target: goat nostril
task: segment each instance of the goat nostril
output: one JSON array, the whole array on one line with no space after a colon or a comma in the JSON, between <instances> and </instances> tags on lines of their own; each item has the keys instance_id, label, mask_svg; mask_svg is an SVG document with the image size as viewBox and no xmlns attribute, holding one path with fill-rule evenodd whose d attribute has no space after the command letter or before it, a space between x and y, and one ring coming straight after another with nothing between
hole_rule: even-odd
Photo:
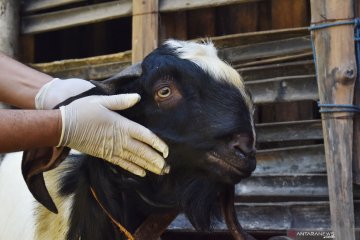
<instances>
[{"instance_id":1,"label":"goat nostril","mask_svg":"<svg viewBox=\"0 0 360 240\"><path fill-rule=\"evenodd\" d=\"M247 134L236 134L238 135L234 135L232 140L230 143L230 147L235 150L235 153L241 157L245 157L249 156L251 157L255 155L255 149L253 148L252 141L253 141L251 136Z\"/></svg>"}]
</instances>

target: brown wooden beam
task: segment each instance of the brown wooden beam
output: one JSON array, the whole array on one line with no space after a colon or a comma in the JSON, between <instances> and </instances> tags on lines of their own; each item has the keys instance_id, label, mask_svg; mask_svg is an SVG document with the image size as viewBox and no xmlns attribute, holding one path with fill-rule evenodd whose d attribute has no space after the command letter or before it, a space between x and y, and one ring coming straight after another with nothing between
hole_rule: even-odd
<instances>
[{"instance_id":1,"label":"brown wooden beam","mask_svg":"<svg viewBox=\"0 0 360 240\"><path fill-rule=\"evenodd\" d=\"M355 232L354 215L352 166L353 128L353 119L352 114L344 113L324 113L322 116L326 161L329 187L329 193L332 227L336 239L349 240L355 240ZM317 76L318 82L320 103L337 104L352 104L354 95L354 87L356 76L356 65L354 43L354 26L350 25L344 25L316 30L312 31L316 53ZM312 23L318 23L342 21L345 19L351 19L354 17L353 0L345 0L341 1L333 0L311 0L311 5Z\"/></svg>"},{"instance_id":2,"label":"brown wooden beam","mask_svg":"<svg viewBox=\"0 0 360 240\"><path fill-rule=\"evenodd\" d=\"M141 61L148 54L158 46L158 0L150 0L146 1L140 0L134 0L133 5L132 42L132 64Z\"/></svg>"},{"instance_id":3,"label":"brown wooden beam","mask_svg":"<svg viewBox=\"0 0 360 240\"><path fill-rule=\"evenodd\" d=\"M354 156L353 161L353 177L354 183L360 185L360 114L355 115L354 124L354 135L353 152ZM356 106L360 106L360 82L359 73L360 69L358 69L358 76L357 81L355 85L354 103ZM360 15L360 1L355 1L356 7L355 5L356 12L356 16L359 17Z\"/></svg>"}]
</instances>

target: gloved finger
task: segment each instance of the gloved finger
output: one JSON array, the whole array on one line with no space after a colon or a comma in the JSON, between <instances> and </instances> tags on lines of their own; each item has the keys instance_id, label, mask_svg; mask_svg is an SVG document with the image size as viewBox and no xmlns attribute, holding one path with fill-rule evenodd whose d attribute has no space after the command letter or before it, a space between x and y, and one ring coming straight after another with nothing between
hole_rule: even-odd
<instances>
[{"instance_id":1,"label":"gloved finger","mask_svg":"<svg viewBox=\"0 0 360 240\"><path fill-rule=\"evenodd\" d=\"M95 85L88 81L81 79L74 78L63 80L56 78L46 84L40 89L35 98L35 103L36 109L51 109L60 103L71 97L78 95L91 89L95 87Z\"/></svg>"},{"instance_id":2,"label":"gloved finger","mask_svg":"<svg viewBox=\"0 0 360 240\"><path fill-rule=\"evenodd\" d=\"M147 161L130 152L125 150L122 154L121 157L121 159L123 159L129 162L131 162L141 167L146 170L150 171L156 174L164 174L161 169L150 162Z\"/></svg>"},{"instance_id":3,"label":"gloved finger","mask_svg":"<svg viewBox=\"0 0 360 240\"><path fill-rule=\"evenodd\" d=\"M154 149L147 145L134 139L130 139L129 141L128 139L128 144L125 146L123 146L125 150L126 150L142 159L143 159L147 162L148 162L161 169L161 170L165 168L166 163L163 157L157 152Z\"/></svg>"},{"instance_id":4,"label":"gloved finger","mask_svg":"<svg viewBox=\"0 0 360 240\"><path fill-rule=\"evenodd\" d=\"M142 177L146 176L146 172L141 168L135 164L125 160L121 158L114 157L114 158L109 159L108 161L114 164L119 166L124 169L134 174Z\"/></svg>"},{"instance_id":5,"label":"gloved finger","mask_svg":"<svg viewBox=\"0 0 360 240\"><path fill-rule=\"evenodd\" d=\"M167 158L169 153L169 149L166 143L162 140L155 134L151 131L145 127L135 122L131 122L128 126L129 131L129 135L133 138L138 140L152 147L158 151L162 153L164 158Z\"/></svg>"},{"instance_id":6,"label":"gloved finger","mask_svg":"<svg viewBox=\"0 0 360 240\"><path fill-rule=\"evenodd\" d=\"M97 101L102 105L107 108L111 110L123 110L133 106L134 105L139 102L141 98L139 94L133 93L135 94L123 94L108 96L101 96Z\"/></svg>"}]
</instances>

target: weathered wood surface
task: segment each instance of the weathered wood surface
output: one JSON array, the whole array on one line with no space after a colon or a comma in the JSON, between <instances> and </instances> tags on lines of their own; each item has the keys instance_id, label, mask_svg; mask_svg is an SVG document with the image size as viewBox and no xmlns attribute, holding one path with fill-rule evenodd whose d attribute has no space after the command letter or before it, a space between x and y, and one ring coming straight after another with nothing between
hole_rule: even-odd
<instances>
[{"instance_id":1,"label":"weathered wood surface","mask_svg":"<svg viewBox=\"0 0 360 240\"><path fill-rule=\"evenodd\" d=\"M245 202L243 201L251 202L255 201L268 202L267 199L278 199L282 201L289 201L293 200L302 201L304 200L313 201L317 199L324 199L328 200L328 192L327 177L326 173L314 174L295 174L280 174L256 175L243 180L238 184L236 186L236 196L240 198L239 202ZM360 195L360 186L354 186L354 197L359 199Z\"/></svg>"},{"instance_id":2,"label":"weathered wood surface","mask_svg":"<svg viewBox=\"0 0 360 240\"><path fill-rule=\"evenodd\" d=\"M0 0L0 51L5 54L14 58L18 58L18 47L19 43L18 39L19 29L18 31L19 19L19 1L14 1ZM0 102L0 108L9 108L10 106Z\"/></svg>"},{"instance_id":3,"label":"weathered wood surface","mask_svg":"<svg viewBox=\"0 0 360 240\"><path fill-rule=\"evenodd\" d=\"M14 1L0 0L0 33L1 31L0 38L0 51L8 55L9 56L16 57L18 53L18 36L19 32L18 28L19 24L19 1Z\"/></svg>"},{"instance_id":4,"label":"weathered wood surface","mask_svg":"<svg viewBox=\"0 0 360 240\"><path fill-rule=\"evenodd\" d=\"M69 4L81 2L86 2L86 0L26 0L25 2L24 0L23 8L22 10L27 13L30 12L42 10L56 7Z\"/></svg>"},{"instance_id":5,"label":"weathered wood surface","mask_svg":"<svg viewBox=\"0 0 360 240\"><path fill-rule=\"evenodd\" d=\"M219 56L232 64L240 64L238 63L254 60L259 60L272 57L278 57L304 53L311 51L311 43L309 37L299 37L295 38L285 39L282 40L252 44L247 45L228 48L224 48L219 50Z\"/></svg>"},{"instance_id":6,"label":"weathered wood surface","mask_svg":"<svg viewBox=\"0 0 360 240\"><path fill-rule=\"evenodd\" d=\"M132 64L142 61L145 56L155 49L158 45L158 17L158 0L150 0L146 1L140 0L133 0L133 7L132 30Z\"/></svg>"},{"instance_id":7,"label":"weathered wood surface","mask_svg":"<svg viewBox=\"0 0 360 240\"><path fill-rule=\"evenodd\" d=\"M325 150L326 156L331 214L332 226L336 239L349 240L355 240L354 223L353 191L352 186L352 162L353 156L352 152L353 142L353 116L345 113L335 113L331 114L322 114ZM354 85L357 73L356 66L354 43L354 33L353 26L349 25L340 26L322 29L313 31L314 43L316 51L316 59L320 100L321 103L336 104L352 104L354 95ZM350 0L337 1L333 0L311 0L312 20L313 23L325 22L329 19L352 19L354 16L354 2Z\"/></svg>"},{"instance_id":8,"label":"weathered wood surface","mask_svg":"<svg viewBox=\"0 0 360 240\"><path fill-rule=\"evenodd\" d=\"M360 114L356 114L354 120L354 132L353 155L354 153L353 160L353 178L355 183L359 185L360 185ZM357 81L355 85L354 104L360 107L360 69L358 69ZM359 17L360 15L360 1L355 1L355 12L357 17Z\"/></svg>"},{"instance_id":9,"label":"weathered wood surface","mask_svg":"<svg viewBox=\"0 0 360 240\"><path fill-rule=\"evenodd\" d=\"M128 59L113 60L113 54L101 56L81 59L70 60L41 64L35 64L34 66L42 70L51 74L57 74L60 76L74 76L88 78L89 75L91 79L102 79L110 76L114 73L112 69L116 69L118 62L128 61ZM308 31L303 28L297 29L290 29L271 31L267 31L251 33L239 34L228 36L211 38L217 47L222 48L227 47L230 52L233 46L246 45L248 49L253 49L258 45L250 45L259 43L270 44L270 48L276 40L282 40L286 41L287 38L302 37L307 35ZM240 73L243 73L245 80L258 80L271 77L271 76L276 77L279 72L284 69L283 75L289 76L298 75L308 75L307 72L303 71L304 67L311 68L311 63L302 64L302 62L299 62L300 68L296 65L288 67L284 64L284 66L279 65L260 66L258 69L246 68L239 69ZM171 28L179 25L180 30L176 32L183 32L180 34L185 34L186 30L184 24L177 23L177 25L172 25L166 28ZM131 57L131 51L117 54L120 56L123 54ZM86 73L87 69L90 71L95 71L92 69L96 69L96 74ZM111 69L108 73L106 67L102 68L102 65L107 66ZM277 55L271 51L270 51L269 55ZM256 61L256 63L261 63L261 61ZM269 75L266 73L274 73ZM261 75L262 71L265 74ZM183 16L181 13L179 16ZM185 39L185 35L182 35ZM247 61L253 61L251 59Z\"/></svg>"},{"instance_id":10,"label":"weathered wood surface","mask_svg":"<svg viewBox=\"0 0 360 240\"><path fill-rule=\"evenodd\" d=\"M305 121L283 122L256 124L257 141L258 143L269 142L283 142L288 141L311 140L318 140L323 139L322 132L322 126L320 120L309 120Z\"/></svg>"},{"instance_id":11,"label":"weathered wood surface","mask_svg":"<svg viewBox=\"0 0 360 240\"><path fill-rule=\"evenodd\" d=\"M329 203L324 201L325 202L291 202L269 203L242 203L236 205L236 211L240 222L245 230L252 232L261 231L278 232L282 232L286 234L287 230L295 229L300 230L331 230ZM180 214L172 223L169 227L167 231L188 232L193 232L194 229L184 215ZM360 201L355 201L356 228L360 227ZM214 231L227 231L227 227L223 221L215 223ZM342 240L345 238L339 238Z\"/></svg>"},{"instance_id":12,"label":"weathered wood surface","mask_svg":"<svg viewBox=\"0 0 360 240\"><path fill-rule=\"evenodd\" d=\"M318 100L317 85L316 79L314 75L306 75L304 76L292 76L280 77L271 79L267 79L255 81L249 81L245 83L252 95L253 101L257 104L269 103L276 102L293 101L306 100Z\"/></svg>"},{"instance_id":13,"label":"weathered wood surface","mask_svg":"<svg viewBox=\"0 0 360 240\"><path fill-rule=\"evenodd\" d=\"M74 9L62 10L49 13L37 14L24 17L22 21L22 34L32 34L81 25L123 17L130 16L132 12L132 0L119 0L115 1L80 7ZM202 8L207 8L237 3L239 4L260 1L258 0L201 0L194 1L188 0L185 1L181 0L173 1L175 0L162 0L160 3L160 12L167 12L187 10ZM51 2L50 6L53 5L52 0L47 0Z\"/></svg>"},{"instance_id":14,"label":"weathered wood surface","mask_svg":"<svg viewBox=\"0 0 360 240\"><path fill-rule=\"evenodd\" d=\"M90 5L76 8L70 9L47 13L32 15L23 17L22 21L22 25L21 32L24 34L32 34L49 31L55 30L87 24L123 17L131 16L132 12L132 6L131 1L114 1Z\"/></svg>"},{"instance_id":15,"label":"weathered wood surface","mask_svg":"<svg viewBox=\"0 0 360 240\"><path fill-rule=\"evenodd\" d=\"M354 174L353 178L355 183L359 185L360 185L360 114L356 114L354 120L354 129L353 136L354 134L353 152L354 156L353 157L353 174ZM355 89L355 96L354 103L356 106L360 106L360 79L358 76L358 78Z\"/></svg>"},{"instance_id":16,"label":"weathered wood surface","mask_svg":"<svg viewBox=\"0 0 360 240\"><path fill-rule=\"evenodd\" d=\"M47 73L53 76L63 78L76 77L86 79L98 80L107 78L112 76L119 72L125 68L131 65L131 51L128 51L120 53L100 56L80 59L74 59L51 62L51 63L32 64L31 66L37 69Z\"/></svg>"},{"instance_id":17,"label":"weathered wood surface","mask_svg":"<svg viewBox=\"0 0 360 240\"><path fill-rule=\"evenodd\" d=\"M292 174L307 173L322 173L326 172L326 167L324 155L324 149L323 145L309 145L305 146L302 146L279 148L274 149L258 150L256 156L257 161L257 165L256 169L253 174L255 175L278 174L287 174L294 173Z\"/></svg>"},{"instance_id":18,"label":"weathered wood surface","mask_svg":"<svg viewBox=\"0 0 360 240\"><path fill-rule=\"evenodd\" d=\"M186 10L190 10L202 8L208 8L229 5L246 3L262 1L263 0L161 0L160 3L160 10L163 12L181 11Z\"/></svg>"},{"instance_id":19,"label":"weathered wood surface","mask_svg":"<svg viewBox=\"0 0 360 240\"><path fill-rule=\"evenodd\" d=\"M303 53L295 54L288 56L274 57L261 60L250 61L239 64L233 65L233 67L237 69L242 68L254 66L256 66L268 64L281 63L293 61L307 60L313 58L313 55L311 51Z\"/></svg>"},{"instance_id":20,"label":"weathered wood surface","mask_svg":"<svg viewBox=\"0 0 360 240\"><path fill-rule=\"evenodd\" d=\"M241 75L244 81L258 80L262 79L266 79L280 77L290 76L309 75L315 74L314 65L313 60L305 60L303 61L289 62L266 65L263 65L252 67L241 68L237 69Z\"/></svg>"},{"instance_id":21,"label":"weathered wood surface","mask_svg":"<svg viewBox=\"0 0 360 240\"><path fill-rule=\"evenodd\" d=\"M230 34L223 36L218 36L210 38L212 40L216 47L221 48L233 47L236 46L252 44L264 42L268 42L292 38L309 36L309 32L307 28L288 28L286 29L272 30L252 32L246 33Z\"/></svg>"}]
</instances>

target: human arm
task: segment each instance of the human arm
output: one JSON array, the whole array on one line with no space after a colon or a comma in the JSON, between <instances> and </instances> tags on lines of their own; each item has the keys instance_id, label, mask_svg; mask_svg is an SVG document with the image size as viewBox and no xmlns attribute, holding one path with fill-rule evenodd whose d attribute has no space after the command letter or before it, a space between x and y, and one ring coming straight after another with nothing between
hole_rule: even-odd
<instances>
[{"instance_id":1,"label":"human arm","mask_svg":"<svg viewBox=\"0 0 360 240\"><path fill-rule=\"evenodd\" d=\"M11 58L0 52L0 102L4 102L23 109L35 109L34 100L36 95L41 87L48 82L52 80L52 77L48 75L31 68Z\"/></svg>"},{"instance_id":2,"label":"human arm","mask_svg":"<svg viewBox=\"0 0 360 240\"><path fill-rule=\"evenodd\" d=\"M62 126L63 130L70 126L69 134L74 136L71 142L66 141L61 144L91 155L99 157L122 167L138 175L145 176L145 169L158 174L166 172L164 159L168 153L168 148L165 143L149 130L142 126L111 111L129 108L139 100L137 93L135 98L123 97L128 100L116 101L110 106L105 107L100 104L87 105L86 99L81 100L83 104L77 104L76 108L72 103L64 108L70 109L74 118L67 118L67 124ZM0 101L22 108L34 109L36 97L41 106L37 109L50 109L66 99L86 91L95 86L89 82L81 79L53 80L51 76L42 73L28 67L0 53ZM55 146L54 141L47 141L50 136L46 135L52 132L59 143L59 137L52 130L44 127L34 128L34 124L42 127L38 118L32 118L37 112L41 118L43 115L42 111L26 112L11 112L14 110L3 110L11 113L2 113L8 117L2 119L0 130L6 128L0 140L0 145L6 146L11 151L28 149L32 147L39 147L45 144L52 144L46 146ZM104 146L113 145L111 150L116 150L117 154L110 154ZM95 107L99 110L98 114L93 113ZM41 131L49 131L43 137ZM8 137L13 141L6 144ZM18 118L13 124L11 118ZM114 132L114 125L119 131ZM46 118L42 121L51 121ZM31 128L26 131L20 130ZM11 136L13 130L15 135ZM62 115L65 120L64 115L64 110ZM99 145L100 141L104 145ZM82 111L87 108L86 112ZM162 153L163 157L158 153Z\"/></svg>"},{"instance_id":3,"label":"human arm","mask_svg":"<svg viewBox=\"0 0 360 240\"><path fill-rule=\"evenodd\" d=\"M11 152L36 148L45 147L56 146L59 141L61 133L61 115L60 110L48 110L44 111L30 110L16 110L0 109L0 153Z\"/></svg>"}]
</instances>

